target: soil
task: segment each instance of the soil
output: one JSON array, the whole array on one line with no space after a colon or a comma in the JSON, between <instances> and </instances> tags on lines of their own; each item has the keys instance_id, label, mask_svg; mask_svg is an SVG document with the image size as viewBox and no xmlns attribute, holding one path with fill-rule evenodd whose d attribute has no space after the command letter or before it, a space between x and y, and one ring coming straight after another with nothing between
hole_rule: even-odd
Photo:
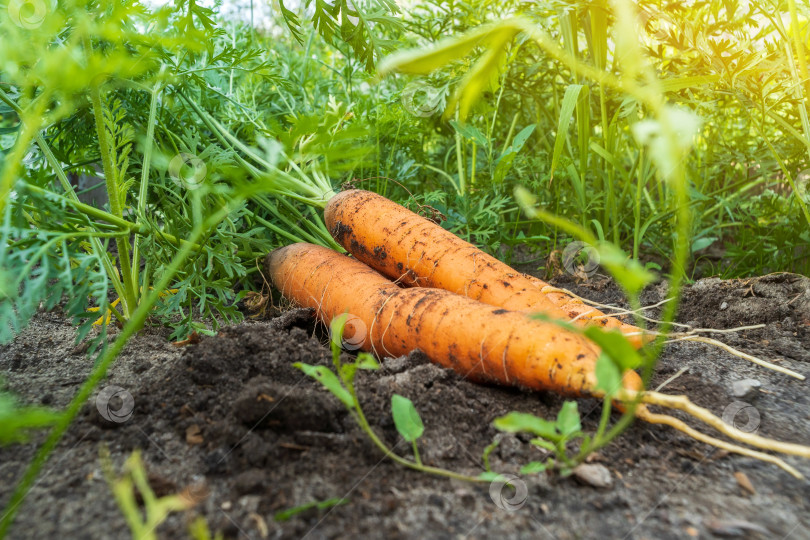
<instances>
[{"instance_id":1,"label":"soil","mask_svg":"<svg viewBox=\"0 0 810 540\"><path fill-rule=\"evenodd\" d=\"M105 420L97 406L109 392L90 400L56 449L18 513L10 538L129 538L129 531L104 478L99 457L100 447L107 447L116 471L133 451L140 448L152 488L159 496L186 491L200 501L192 510L172 514L157 530L159 538L188 538L188 524L198 515L229 538L451 538L528 537L565 539L810 538L810 485L769 464L717 451L666 427L636 423L594 457L592 464L607 468L612 484L601 488L557 474L522 475L516 482L526 486L525 497L502 492L516 507L505 509L493 502L499 484L471 484L404 469L382 456L335 397L292 365L296 362L330 366L331 356L308 311L295 310L271 320L245 322L185 347L174 347L161 329L146 330L131 341L98 389L117 385L124 393L109 400L107 412L126 408L125 392L132 396L132 415ZM524 436L502 435L490 425L493 419L515 409L553 419L564 400L552 394L473 384L433 364L417 352L407 357L383 360L381 370L358 373L358 395L372 428L402 456L411 457L410 445L399 438L389 411L393 393L412 398L426 425L419 447L424 463L475 476L484 470L482 454L497 436L501 442L488 458L494 471L517 474L523 464L545 458ZM749 405L734 421L739 425L754 422L763 436L810 444L810 395L807 383L764 369L701 343L668 344L653 379L653 388L678 374L663 391L685 395L718 414ZM810 376L810 279L786 273L745 280L702 279L686 289L678 320L699 327L725 328L764 323L764 328L715 335L735 347ZM93 363L74 345L75 330L59 312L40 313L12 344L0 348L0 377L26 402L64 408L91 369ZM0 448L0 504L4 504L44 435L36 432L29 442ZM593 300L622 305L621 293L609 280L594 276L586 282L555 282ZM347 499L341 506L303 511L282 522L273 518L279 511L332 498ZM601 406L594 399L578 401L586 432L595 430ZM753 378L762 384L745 397L732 396L733 382ZM645 305L662 299L663 284L644 291ZM810 477L810 461L787 456L786 461Z\"/></svg>"}]
</instances>

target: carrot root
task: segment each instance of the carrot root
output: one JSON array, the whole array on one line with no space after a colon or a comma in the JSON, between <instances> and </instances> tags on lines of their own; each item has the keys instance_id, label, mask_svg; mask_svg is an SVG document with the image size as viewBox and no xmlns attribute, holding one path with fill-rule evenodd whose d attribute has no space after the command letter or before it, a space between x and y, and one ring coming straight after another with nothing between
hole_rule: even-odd
<instances>
[{"instance_id":1,"label":"carrot root","mask_svg":"<svg viewBox=\"0 0 810 540\"><path fill-rule=\"evenodd\" d=\"M760 366L805 381L805 376L797 372L743 352L715 339L697 335L701 332L708 333L728 333L753 329L763 328L765 324L751 325L727 329L693 328L685 324L672 322L673 325L691 329L687 332L671 333L667 335L673 338L666 342L689 341L699 342L720 348L732 355L747 360ZM612 306L597 303L580 297L570 291L548 285L541 288L541 292L559 292L567 295L585 304L595 305L604 308L612 308ZM642 335L647 339L661 334L652 330L646 330L642 332L625 332L625 336L637 336ZM611 317L635 313L632 309L611 313ZM665 299L658 303L643 307L642 310L657 307L671 300ZM639 314L646 322L661 323L661 321ZM598 320L609 315L596 315L587 317L591 320ZM587 315L584 311L577 318Z\"/></svg>"},{"instance_id":2,"label":"carrot root","mask_svg":"<svg viewBox=\"0 0 810 540\"><path fill-rule=\"evenodd\" d=\"M669 426L687 435L692 438L718 448L731 452L743 455L776 465L798 479L803 479L803 475L797 470L779 458L775 456L733 444L707 435L697 430L680 420L672 416L653 413L643 408L639 407L636 411L637 417L651 424L661 424Z\"/></svg>"},{"instance_id":3,"label":"carrot root","mask_svg":"<svg viewBox=\"0 0 810 540\"><path fill-rule=\"evenodd\" d=\"M767 369L782 373L800 380L806 380L805 376L797 372L759 358L753 356L738 350L720 341L705 337L690 334L683 335L672 340L669 342L686 341L698 342L711 345L720 348L733 355L749 361Z\"/></svg>"},{"instance_id":4,"label":"carrot root","mask_svg":"<svg viewBox=\"0 0 810 540\"><path fill-rule=\"evenodd\" d=\"M274 251L266 258L266 267L273 283L288 298L305 307L313 308L322 322L329 324L336 316L349 312L364 324L357 346L380 355L401 356L419 347L434 361L470 379L551 391L566 395L600 397L605 393L596 389L595 365L600 353L594 343L579 334L563 329L553 323L533 320L521 312L497 308L442 289L416 287L403 289L359 261L322 247L305 244L294 244ZM625 388L636 391L641 389L641 380L634 371L626 371Z\"/></svg>"},{"instance_id":5,"label":"carrot root","mask_svg":"<svg viewBox=\"0 0 810 540\"><path fill-rule=\"evenodd\" d=\"M749 445L763 449L790 455L794 455L810 459L810 447L803 445L778 441L740 430L722 420L710 411L695 404L685 396L676 396L650 391L646 391L642 393L641 401L647 404L657 405L682 411L710 426L731 438Z\"/></svg>"}]
</instances>

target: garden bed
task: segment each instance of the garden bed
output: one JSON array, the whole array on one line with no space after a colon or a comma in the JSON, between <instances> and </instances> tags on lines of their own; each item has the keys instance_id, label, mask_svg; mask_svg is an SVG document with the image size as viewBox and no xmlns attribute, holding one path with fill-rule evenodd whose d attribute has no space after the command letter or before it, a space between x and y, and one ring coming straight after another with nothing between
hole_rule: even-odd
<instances>
[{"instance_id":1,"label":"garden bed","mask_svg":"<svg viewBox=\"0 0 810 540\"><path fill-rule=\"evenodd\" d=\"M330 353L308 313L300 309L270 320L245 322L188 347L173 347L162 330L149 329L132 339L100 387L118 386L133 397L132 415L123 421L106 421L92 399L56 449L22 507L10 534L14 538L127 538L130 534L102 473L98 449L105 444L117 470L134 449L141 449L153 489L160 495L186 491L201 500L191 512L174 514L158 529L160 538L186 538L191 517L202 513L213 530L222 530L227 537L254 538L294 537L479 538L493 537L598 538L810 538L810 485L769 464L715 450L666 427L637 423L591 461L610 470L612 486L600 488L556 475L521 476L528 493L512 512L498 507L490 496L490 484L471 484L430 476L399 467L380 454L334 396L292 366L294 362L329 364ZM420 446L423 462L474 476L483 471L482 453L497 435L502 441L489 457L494 471L516 474L522 464L544 457L521 436L501 435L490 424L494 418L514 410L554 417L564 400L556 395L472 384L414 354L406 358L382 360L382 370L358 374L358 397L374 430L403 456L411 447L399 438L391 417L390 398L395 392L412 399L426 424ZM810 376L810 279L789 273L742 280L702 279L685 290L678 320L702 327L727 328L764 322L767 327L720 336L727 344ZM760 434L780 440L810 443L810 383L768 371L702 343L668 344L654 378L653 388L687 368L662 391L683 394L720 415L738 401L751 406L736 417L737 424L757 423ZM75 329L57 312L39 313L30 326L0 352L0 375L23 400L63 408L93 367L74 341ZM29 442L0 449L0 504L4 504L42 437L40 433ZM596 276L586 283L556 282L586 297L620 304L620 292L607 280ZM336 497L347 501L330 509L302 511L284 522L273 519L279 511ZM599 401L583 399L579 403L585 430L594 430L599 419ZM762 385L745 396L734 396L733 382L754 378ZM641 298L646 305L661 300L661 285L649 288ZM809 461L787 456L786 461L810 477Z\"/></svg>"}]
</instances>

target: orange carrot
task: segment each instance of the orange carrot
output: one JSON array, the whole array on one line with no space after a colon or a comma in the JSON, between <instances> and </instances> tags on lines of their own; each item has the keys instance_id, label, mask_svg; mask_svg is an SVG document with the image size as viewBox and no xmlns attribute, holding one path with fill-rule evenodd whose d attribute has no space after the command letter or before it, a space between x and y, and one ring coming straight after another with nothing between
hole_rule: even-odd
<instances>
[{"instance_id":1,"label":"orange carrot","mask_svg":"<svg viewBox=\"0 0 810 540\"><path fill-rule=\"evenodd\" d=\"M596 390L595 364L599 354L595 345L580 335L562 329L556 324L529 319L522 313L494 307L442 289L420 288L403 289L360 262L323 247L307 244L295 244L273 251L266 260L266 269L274 285L289 299L304 307L314 308L321 320L327 324L335 317L348 311L355 326L347 330L361 347L380 356L400 356L419 348L434 361L471 379L552 391L571 396L605 395ZM626 389L641 390L641 378L633 371L627 371L624 377ZM357 328L360 320L366 328Z\"/></svg>"},{"instance_id":2,"label":"orange carrot","mask_svg":"<svg viewBox=\"0 0 810 540\"><path fill-rule=\"evenodd\" d=\"M523 313L494 307L445 290L419 287L403 289L360 262L324 247L307 244L295 244L275 250L266 257L265 267L274 285L289 299L304 307L312 307L327 326L337 316L348 312L353 325L347 329L354 343L379 355L401 356L419 348L433 361L475 381L488 381L573 396L605 396L604 391L597 389L596 364L599 353L590 341L557 325L528 318ZM810 458L810 447L775 441L739 430L691 402L684 396L671 396L643 390L640 378L633 370L624 372L618 400L639 399L645 403L680 409L731 437L762 448ZM638 417L651 423L666 424L708 444L775 464L799 478L800 473L777 457L710 437L674 417L650 412L642 403L634 409Z\"/></svg>"},{"instance_id":3,"label":"orange carrot","mask_svg":"<svg viewBox=\"0 0 810 540\"><path fill-rule=\"evenodd\" d=\"M348 190L338 194L329 201L324 212L326 224L334 238L356 258L389 277L405 285L445 289L497 307L522 312L541 312L551 317L572 321L580 325L598 325L605 328L621 330L637 348L642 345L646 337L641 329L624 323L562 293L547 293L540 290L549 284L535 278L527 277L436 224L377 194L362 190Z\"/></svg>"},{"instance_id":4,"label":"orange carrot","mask_svg":"<svg viewBox=\"0 0 810 540\"><path fill-rule=\"evenodd\" d=\"M534 276L523 274L527 279L544 294L555 306L564 311L571 320L579 320L588 321L610 329L616 328L626 334L631 334L628 339L640 346L640 335L641 329L632 325L623 323L617 319L608 315L576 298L557 289L548 283Z\"/></svg>"}]
</instances>

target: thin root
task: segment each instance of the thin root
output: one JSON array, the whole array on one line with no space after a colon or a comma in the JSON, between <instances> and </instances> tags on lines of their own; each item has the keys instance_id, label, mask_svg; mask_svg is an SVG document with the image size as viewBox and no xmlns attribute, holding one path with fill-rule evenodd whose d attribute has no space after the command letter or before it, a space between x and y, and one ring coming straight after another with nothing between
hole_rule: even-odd
<instances>
[{"instance_id":1,"label":"thin root","mask_svg":"<svg viewBox=\"0 0 810 540\"><path fill-rule=\"evenodd\" d=\"M544 293L555 292L563 293L585 304L594 306L603 310L613 310L613 312L589 318L592 320L596 320L631 314L635 314L645 320L655 323L661 323L661 321L645 316L641 312L660 306L672 300L671 298L665 299L657 303L642 307L637 310L624 309L616 306L601 303L581 297L569 290L548 285L539 290ZM685 324L673 322L669 324L686 328L692 328ZM588 313L578 315L578 318Z\"/></svg>"},{"instance_id":2,"label":"thin root","mask_svg":"<svg viewBox=\"0 0 810 540\"><path fill-rule=\"evenodd\" d=\"M694 328L686 334L707 333L731 333L746 330L758 329L765 328L767 324L757 324L724 329L700 328ZM673 335L679 335L677 334L670 334Z\"/></svg>"},{"instance_id":3,"label":"thin root","mask_svg":"<svg viewBox=\"0 0 810 540\"><path fill-rule=\"evenodd\" d=\"M717 340L697 335L699 333L730 333L739 331L763 328L765 324L750 325L726 329L694 328L682 323L670 322L671 325L689 329L685 332L668 334L675 339L667 340L667 343L679 341L694 341L718 347L733 355L759 365L764 368L779 372L801 380L806 380L805 376L797 372L745 353ZM642 307L638 310L622 310L616 307L592 301L581 297L567 290L551 286L547 286L540 289L543 293L554 292L564 293L586 304L593 305L602 309L618 310L613 313L590 318L593 320L630 314L634 314L649 322L660 324L664 322L642 315L642 311L657 307L671 300L667 299L652 305ZM638 333L653 336L661 335L651 329ZM572 322L586 315L590 312L583 312L571 321ZM630 334L628 333L624 335L637 335L636 333Z\"/></svg>"},{"instance_id":4,"label":"thin root","mask_svg":"<svg viewBox=\"0 0 810 540\"><path fill-rule=\"evenodd\" d=\"M691 341L703 343L718 347L733 355L744 359L761 366L790 376L801 380L805 380L805 376L797 372L753 356L733 348L724 343L714 339L701 336L691 335L684 335L668 342L685 341Z\"/></svg>"},{"instance_id":5,"label":"thin root","mask_svg":"<svg viewBox=\"0 0 810 540\"><path fill-rule=\"evenodd\" d=\"M689 370L690 366L686 366L681 369L675 374L666 380L657 387L655 389L656 393L660 391L666 386L675 380Z\"/></svg>"},{"instance_id":6,"label":"thin root","mask_svg":"<svg viewBox=\"0 0 810 540\"><path fill-rule=\"evenodd\" d=\"M810 458L810 447L798 444L778 441L740 430L727 423L708 410L693 404L686 395L674 396L652 391L647 391L640 393L625 391L622 399L628 402L638 397L642 403L680 410L708 425L736 441L762 449L806 458ZM794 469L774 456L734 445L707 435L692 428L680 420L671 416L652 413L646 407L639 405L636 410L636 415L647 422L668 425L696 439L720 448L752 457L775 464L798 478L802 476Z\"/></svg>"},{"instance_id":7,"label":"thin root","mask_svg":"<svg viewBox=\"0 0 810 540\"><path fill-rule=\"evenodd\" d=\"M787 454L810 458L810 447L797 444L781 442L743 431L728 424L708 410L694 404L685 396L676 396L648 391L643 393L642 402L680 410L696 418L734 439L752 446Z\"/></svg>"},{"instance_id":8,"label":"thin root","mask_svg":"<svg viewBox=\"0 0 810 540\"><path fill-rule=\"evenodd\" d=\"M736 453L774 464L798 479L803 479L801 473L778 457L772 455L742 447L707 435L691 427L682 421L672 416L652 413L645 408L640 407L636 409L636 414L640 419L653 424L664 424L676 429L697 440L718 448L731 452Z\"/></svg>"}]
</instances>

